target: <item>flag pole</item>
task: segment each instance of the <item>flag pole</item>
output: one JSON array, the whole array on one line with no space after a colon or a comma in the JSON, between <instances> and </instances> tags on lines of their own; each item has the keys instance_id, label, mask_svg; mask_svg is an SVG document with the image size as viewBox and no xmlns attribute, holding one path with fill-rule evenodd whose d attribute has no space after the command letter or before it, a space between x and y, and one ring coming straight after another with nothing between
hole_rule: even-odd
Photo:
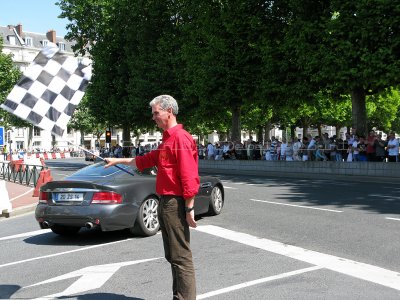
<instances>
[{"instance_id":1,"label":"flag pole","mask_svg":"<svg viewBox=\"0 0 400 300\"><path fill-rule=\"evenodd\" d=\"M78 148L79 149L89 153L105 162L106 163L108 163L108 161L100 156L95 154L84 148L80 146L67 141L65 141L69 144ZM115 165L113 166L133 176L135 176L135 174L125 169L118 166L119 165Z\"/></svg>"}]
</instances>

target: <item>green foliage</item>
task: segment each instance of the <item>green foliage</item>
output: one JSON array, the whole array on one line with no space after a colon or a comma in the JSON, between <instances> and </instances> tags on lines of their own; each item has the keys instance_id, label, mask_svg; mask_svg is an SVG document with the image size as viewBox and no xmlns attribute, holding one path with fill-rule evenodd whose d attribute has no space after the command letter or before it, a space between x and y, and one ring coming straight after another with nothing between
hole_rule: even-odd
<instances>
[{"instance_id":1,"label":"green foliage","mask_svg":"<svg viewBox=\"0 0 400 300\"><path fill-rule=\"evenodd\" d=\"M400 20L400 5L395 1L385 0L359 1L337 0L244 1L240 0L193 0L189 1L157 0L60 0L61 16L70 20L68 37L77 41L76 50L82 53L88 50L94 61L94 75L87 93L86 111L80 112L92 115L97 123L131 129L137 132L154 128L148 103L155 95L170 94L179 100L180 109L179 118L192 132L207 133L214 129L223 132L231 131L234 136L240 134L240 123L245 129L253 130L270 122L285 125L351 125L351 107L360 127L364 126L363 112L368 112L369 125L385 128L395 126L399 110L394 89L399 86L400 48ZM362 107L364 94L369 94L366 107Z\"/></svg>"}]
</instances>

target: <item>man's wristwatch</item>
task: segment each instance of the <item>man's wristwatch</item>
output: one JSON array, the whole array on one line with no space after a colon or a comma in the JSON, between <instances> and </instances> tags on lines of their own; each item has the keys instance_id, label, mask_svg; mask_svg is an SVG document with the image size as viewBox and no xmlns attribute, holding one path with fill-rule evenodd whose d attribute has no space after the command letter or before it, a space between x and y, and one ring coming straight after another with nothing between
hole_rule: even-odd
<instances>
[{"instance_id":1,"label":"man's wristwatch","mask_svg":"<svg viewBox=\"0 0 400 300\"><path fill-rule=\"evenodd\" d=\"M194 207L185 207L185 212L188 213L190 213L193 209L194 211Z\"/></svg>"}]
</instances>

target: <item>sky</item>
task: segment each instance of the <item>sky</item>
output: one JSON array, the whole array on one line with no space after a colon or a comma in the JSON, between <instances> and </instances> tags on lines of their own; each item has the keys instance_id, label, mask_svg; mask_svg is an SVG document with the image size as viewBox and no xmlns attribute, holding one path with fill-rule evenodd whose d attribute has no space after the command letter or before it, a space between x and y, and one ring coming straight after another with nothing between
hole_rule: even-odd
<instances>
[{"instance_id":1,"label":"sky","mask_svg":"<svg viewBox=\"0 0 400 300\"><path fill-rule=\"evenodd\" d=\"M15 25L22 24L23 31L46 34L49 30L54 29L57 36L64 37L67 32L65 28L69 20L57 18L61 12L60 8L56 5L55 6L56 0L0 0L0 26Z\"/></svg>"}]
</instances>

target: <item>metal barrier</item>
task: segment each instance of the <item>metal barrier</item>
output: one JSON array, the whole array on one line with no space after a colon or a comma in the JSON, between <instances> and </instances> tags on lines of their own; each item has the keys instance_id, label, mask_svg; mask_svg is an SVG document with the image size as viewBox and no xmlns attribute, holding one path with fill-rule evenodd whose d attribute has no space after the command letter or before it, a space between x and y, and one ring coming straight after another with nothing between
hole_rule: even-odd
<instances>
[{"instance_id":1,"label":"metal barrier","mask_svg":"<svg viewBox=\"0 0 400 300\"><path fill-rule=\"evenodd\" d=\"M36 187L41 171L49 168L41 165L31 165L20 163L16 163L5 161L7 162L1 162L0 173L0 179L6 180L12 182L17 183L28 186L32 186Z\"/></svg>"}]
</instances>

